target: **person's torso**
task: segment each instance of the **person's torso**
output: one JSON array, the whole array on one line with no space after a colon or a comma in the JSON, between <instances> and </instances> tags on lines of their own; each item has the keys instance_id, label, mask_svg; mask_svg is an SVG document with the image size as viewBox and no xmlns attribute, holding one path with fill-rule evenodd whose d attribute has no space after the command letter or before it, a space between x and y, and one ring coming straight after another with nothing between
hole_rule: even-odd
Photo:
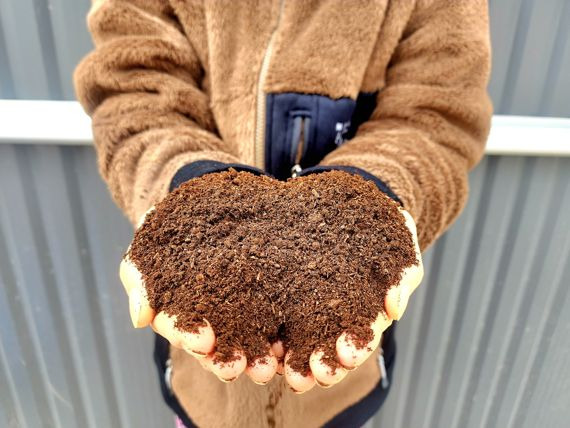
<instances>
[{"instance_id":1,"label":"person's torso","mask_svg":"<svg viewBox=\"0 0 570 428\"><path fill-rule=\"evenodd\" d=\"M377 94L385 86L387 66L402 36L415 2L411 0L390 1L382 0L359 2L275 0L236 2L180 2L183 25L204 67L203 87L210 97L210 103L220 135L242 162L262 168L278 178L290 177L292 166L297 164L303 168L317 164L325 155L354 135L359 124L368 118L375 107Z\"/></svg>"},{"instance_id":2,"label":"person's torso","mask_svg":"<svg viewBox=\"0 0 570 428\"><path fill-rule=\"evenodd\" d=\"M402 38L416 0L382 0L358 2L293 0L211 2L172 0L184 28L204 68L202 86L208 95L219 135L241 162L259 167L279 178L289 177L293 166L298 164L303 168L317 164L325 155L354 135L359 124L368 119L376 104L376 97L389 79L387 68ZM329 390L316 389L302 399L288 391L283 380L278 378L267 387L259 387L244 379L232 384L222 384L210 374L202 373L200 367L182 352L173 351L174 391L191 416L224 426L236 411L248 413L238 417L247 426L253 421L258 421L253 426L271 426L306 420L323 422L368 394L381 377L378 367L372 359L337 386ZM205 409L225 409L223 414L213 417Z\"/></svg>"}]
</instances>

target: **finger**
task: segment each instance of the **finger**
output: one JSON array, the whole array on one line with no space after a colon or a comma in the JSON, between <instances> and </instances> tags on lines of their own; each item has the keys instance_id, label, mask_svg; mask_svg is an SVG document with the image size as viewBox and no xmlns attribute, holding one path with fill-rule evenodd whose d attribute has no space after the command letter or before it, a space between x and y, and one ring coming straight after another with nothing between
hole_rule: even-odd
<instances>
[{"instance_id":1,"label":"finger","mask_svg":"<svg viewBox=\"0 0 570 428\"><path fill-rule=\"evenodd\" d=\"M398 320L402 317L407 307L411 295L420 283L423 277L423 266L420 261L420 264L407 267L402 273L401 279L398 285L389 289L385 298L385 307L386 311L391 318Z\"/></svg>"},{"instance_id":2,"label":"finger","mask_svg":"<svg viewBox=\"0 0 570 428\"><path fill-rule=\"evenodd\" d=\"M422 259L417 236L417 232L415 223L412 217L406 210L400 209L400 211L404 217L406 224L412 235L416 254L417 264L408 267L403 270L400 281L398 285L388 290L385 300L385 309L390 318L400 320L406 309L411 295L421 282L424 272Z\"/></svg>"},{"instance_id":3,"label":"finger","mask_svg":"<svg viewBox=\"0 0 570 428\"><path fill-rule=\"evenodd\" d=\"M368 343L364 344L359 343L355 338L345 332L340 335L336 343L337 357L340 363L347 369L353 369L363 364L366 360L378 346L383 332L391 325L392 321L387 315L380 313L376 319L371 325L373 333L373 337Z\"/></svg>"},{"instance_id":4,"label":"finger","mask_svg":"<svg viewBox=\"0 0 570 428\"><path fill-rule=\"evenodd\" d=\"M348 372L345 368L341 367L331 368L323 359L325 355L323 351L314 351L310 357L309 363L311 370L316 382L322 387L329 387L341 381L346 376Z\"/></svg>"},{"instance_id":5,"label":"finger","mask_svg":"<svg viewBox=\"0 0 570 428\"><path fill-rule=\"evenodd\" d=\"M408 211L402 209L401 211L405 219L406 225L412 234L417 260L418 261L417 265L412 266L405 269L402 275L401 283L408 283L412 289L412 292L418 287L422 280L424 273L423 262L417 236L416 225Z\"/></svg>"},{"instance_id":6,"label":"finger","mask_svg":"<svg viewBox=\"0 0 570 428\"><path fill-rule=\"evenodd\" d=\"M151 307L148 298L146 290L144 287L135 287L130 290L129 297L129 309L132 323L135 328L140 328L148 326L153 320L155 316L155 312Z\"/></svg>"},{"instance_id":7,"label":"finger","mask_svg":"<svg viewBox=\"0 0 570 428\"><path fill-rule=\"evenodd\" d=\"M175 316L167 315L164 311L160 311L154 318L151 324L154 331L164 337L169 341L171 345L177 348L182 348L182 336L180 331L175 328L176 318Z\"/></svg>"},{"instance_id":8,"label":"finger","mask_svg":"<svg viewBox=\"0 0 570 428\"><path fill-rule=\"evenodd\" d=\"M273 353L277 358L279 360L284 358L285 352L283 344L281 340L278 340L271 345L271 349Z\"/></svg>"},{"instance_id":9,"label":"finger","mask_svg":"<svg viewBox=\"0 0 570 428\"><path fill-rule=\"evenodd\" d=\"M408 302L411 291L410 287L406 284L402 284L389 289L385 298L385 308L387 313L391 318L396 320L400 320L407 307Z\"/></svg>"},{"instance_id":10,"label":"finger","mask_svg":"<svg viewBox=\"0 0 570 428\"><path fill-rule=\"evenodd\" d=\"M206 325L202 326L199 326L195 332L180 332L182 346L185 351L198 358L202 358L211 353L214 349L216 340L214 332L210 324L205 320Z\"/></svg>"},{"instance_id":11,"label":"finger","mask_svg":"<svg viewBox=\"0 0 570 428\"><path fill-rule=\"evenodd\" d=\"M413 218L410 213L406 210L402 208L399 208L399 210L403 216L404 216L406 225L411 232L413 236L417 236L417 229L416 224Z\"/></svg>"},{"instance_id":12,"label":"finger","mask_svg":"<svg viewBox=\"0 0 570 428\"><path fill-rule=\"evenodd\" d=\"M288 362L292 356L292 352L288 352L285 357L285 365L284 374L286 380L294 391L299 394L306 392L313 388L315 384L315 380L311 372L305 375L302 374L292 369Z\"/></svg>"},{"instance_id":13,"label":"finger","mask_svg":"<svg viewBox=\"0 0 570 428\"><path fill-rule=\"evenodd\" d=\"M424 272L423 264L420 257L418 257L418 264L410 266L404 269L402 273L401 278L399 284L407 284L412 293L420 284L423 278Z\"/></svg>"},{"instance_id":14,"label":"finger","mask_svg":"<svg viewBox=\"0 0 570 428\"><path fill-rule=\"evenodd\" d=\"M271 345L271 349L274 355L276 356L278 363L276 370L276 374L282 376L284 373L284 364L283 359L285 354L285 350L283 344L281 340L278 340Z\"/></svg>"},{"instance_id":15,"label":"finger","mask_svg":"<svg viewBox=\"0 0 570 428\"><path fill-rule=\"evenodd\" d=\"M121 262L119 272L120 279L129 297L129 309L132 323L135 328L139 328L147 326L152 320L155 314L154 310L150 306L148 297L140 271L136 267L128 258L124 258Z\"/></svg>"},{"instance_id":16,"label":"finger","mask_svg":"<svg viewBox=\"0 0 570 428\"><path fill-rule=\"evenodd\" d=\"M230 382L236 379L246 369L247 361L245 356L242 351L235 351L234 355L235 359L231 361L227 362L220 362L213 359L211 367L211 371L221 380L225 382Z\"/></svg>"},{"instance_id":17,"label":"finger","mask_svg":"<svg viewBox=\"0 0 570 428\"><path fill-rule=\"evenodd\" d=\"M209 355L203 358L199 358L197 359L198 361L204 369L208 371L212 371L213 359L213 355Z\"/></svg>"},{"instance_id":18,"label":"finger","mask_svg":"<svg viewBox=\"0 0 570 428\"><path fill-rule=\"evenodd\" d=\"M153 206L143 214L139 219L136 226L137 229L141 227L144 223L148 215L155 210L155 207Z\"/></svg>"},{"instance_id":19,"label":"finger","mask_svg":"<svg viewBox=\"0 0 570 428\"><path fill-rule=\"evenodd\" d=\"M251 379L254 383L263 385L268 383L272 379L276 372L278 364L278 360L271 350L269 355L256 359L253 363L249 364L246 369L246 373Z\"/></svg>"},{"instance_id":20,"label":"finger","mask_svg":"<svg viewBox=\"0 0 570 428\"><path fill-rule=\"evenodd\" d=\"M145 288L141 273L132 261L128 257L124 257L121 262L119 272L119 276L127 294L130 294L130 290L134 288Z\"/></svg>"}]
</instances>

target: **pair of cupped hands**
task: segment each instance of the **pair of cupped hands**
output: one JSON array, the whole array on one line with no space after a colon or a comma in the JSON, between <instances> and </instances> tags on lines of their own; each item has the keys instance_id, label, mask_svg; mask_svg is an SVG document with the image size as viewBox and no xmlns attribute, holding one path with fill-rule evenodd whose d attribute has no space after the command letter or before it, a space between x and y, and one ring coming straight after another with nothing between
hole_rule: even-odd
<instances>
[{"instance_id":1,"label":"pair of cupped hands","mask_svg":"<svg viewBox=\"0 0 570 428\"><path fill-rule=\"evenodd\" d=\"M230 362L217 362L214 356L216 345L216 333L207 321L195 332L181 331L175 327L176 318L162 311L157 313L150 307L143 278L136 266L127 258L123 259L120 266L120 277L129 298L130 317L135 328L151 327L155 332L168 340L172 346L182 349L197 359L205 370L209 370L222 381L227 382L233 381L244 372L257 384L267 384L276 374L283 375L290 386L298 394L309 390L316 384L325 387L330 387L344 379L349 371L358 367L370 356L379 345L383 332L392 324L393 320L399 320L406 309L410 295L419 285L423 276L423 268L414 219L405 209L399 209L413 238L418 264L405 268L402 273L400 282L387 291L384 304L386 311L380 313L372 324L373 338L366 346L356 346L349 334L343 332L336 341L337 358L342 367L333 369L323 361L323 352L315 349L309 359L310 373L302 374L292 369L288 363L290 354L285 351L283 345L280 341L270 344L267 356L254 361L248 361L242 351L236 351L235 359ZM153 206L138 223L139 228L144 222L145 218L154 208Z\"/></svg>"}]
</instances>

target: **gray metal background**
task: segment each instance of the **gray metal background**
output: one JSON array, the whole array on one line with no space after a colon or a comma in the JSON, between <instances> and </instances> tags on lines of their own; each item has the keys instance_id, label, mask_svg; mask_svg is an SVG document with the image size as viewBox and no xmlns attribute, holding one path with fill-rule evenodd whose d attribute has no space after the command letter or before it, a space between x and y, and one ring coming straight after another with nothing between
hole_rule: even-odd
<instances>
[{"instance_id":1,"label":"gray metal background","mask_svg":"<svg viewBox=\"0 0 570 428\"><path fill-rule=\"evenodd\" d=\"M501 157L488 157L472 174L472 194L464 215L426 256L426 280L413 299L398 332L400 348L394 389L374 425L380 427L565 427L570 419L570 215L570 159ZM130 238L130 227L111 201L97 173L92 147L75 147L0 145L0 427L171 427L171 417L159 397L150 356L150 333L131 329L124 294L117 278L118 261ZM570 1L494 0L490 2L494 65L490 90L498 113L561 116L570 116ZM43 99L73 99L70 77L76 62L91 47L84 23L89 0L0 0L0 98Z\"/></svg>"},{"instance_id":2,"label":"gray metal background","mask_svg":"<svg viewBox=\"0 0 570 428\"><path fill-rule=\"evenodd\" d=\"M472 174L472 192L468 207L453 228L426 255L427 277L414 298L398 332L400 349L393 390L375 425L379 427L548 427L568 426L570 396L570 215L570 159L506 157L488 157ZM132 230L111 201L96 171L93 149L85 147L27 146L0 145L0 408L0 426L115 427L168 427L172 419L160 399L151 360L149 332L133 331L128 320L127 301L117 277L118 261L130 238Z\"/></svg>"},{"instance_id":3,"label":"gray metal background","mask_svg":"<svg viewBox=\"0 0 570 428\"><path fill-rule=\"evenodd\" d=\"M489 5L493 46L493 71L489 89L495 105L496 113L503 114L557 116L570 117L570 7L570 0L490 0ZM75 66L82 56L90 50L92 45L86 30L85 17L90 4L90 0L0 0L0 98L37 99L74 99L71 77Z\"/></svg>"}]
</instances>

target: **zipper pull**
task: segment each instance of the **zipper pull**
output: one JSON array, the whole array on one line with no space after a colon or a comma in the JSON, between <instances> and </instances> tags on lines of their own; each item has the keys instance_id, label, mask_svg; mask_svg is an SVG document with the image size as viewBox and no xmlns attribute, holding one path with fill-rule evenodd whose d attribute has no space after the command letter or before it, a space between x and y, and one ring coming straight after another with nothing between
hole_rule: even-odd
<instances>
[{"instance_id":1,"label":"zipper pull","mask_svg":"<svg viewBox=\"0 0 570 428\"><path fill-rule=\"evenodd\" d=\"M291 169L291 177L293 178L297 178L300 174L302 171L302 169L300 165L299 164L295 164Z\"/></svg>"},{"instance_id":2,"label":"zipper pull","mask_svg":"<svg viewBox=\"0 0 570 428\"><path fill-rule=\"evenodd\" d=\"M308 117L300 115L294 118L291 145L291 163L293 163L291 170L291 177L295 178L299 176L302 170L301 163L306 147L308 135L308 131L310 128L310 118Z\"/></svg>"},{"instance_id":3,"label":"zipper pull","mask_svg":"<svg viewBox=\"0 0 570 428\"><path fill-rule=\"evenodd\" d=\"M379 367L381 375L381 385L383 389L387 389L389 387L390 383L387 372L385 364L385 360L383 354L383 350L381 349L379 353L378 358Z\"/></svg>"}]
</instances>

